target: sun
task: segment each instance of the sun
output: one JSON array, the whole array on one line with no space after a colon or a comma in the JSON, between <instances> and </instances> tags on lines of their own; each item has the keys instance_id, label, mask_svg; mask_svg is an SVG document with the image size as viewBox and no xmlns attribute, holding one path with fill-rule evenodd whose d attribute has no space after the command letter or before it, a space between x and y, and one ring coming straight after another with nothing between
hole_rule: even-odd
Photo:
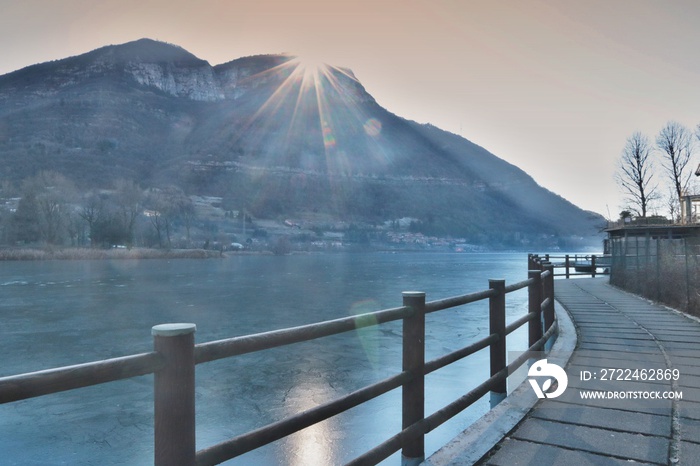
<instances>
[{"instance_id":1,"label":"sun","mask_svg":"<svg viewBox=\"0 0 700 466\"><path fill-rule=\"evenodd\" d=\"M316 77L329 67L321 55L307 52L305 53L294 54L292 62L296 67L298 71L302 73L304 77Z\"/></svg>"},{"instance_id":2,"label":"sun","mask_svg":"<svg viewBox=\"0 0 700 466\"><path fill-rule=\"evenodd\" d=\"M308 54L303 54L297 55L295 59L299 65L305 68L317 69L326 66L326 63L320 55Z\"/></svg>"}]
</instances>

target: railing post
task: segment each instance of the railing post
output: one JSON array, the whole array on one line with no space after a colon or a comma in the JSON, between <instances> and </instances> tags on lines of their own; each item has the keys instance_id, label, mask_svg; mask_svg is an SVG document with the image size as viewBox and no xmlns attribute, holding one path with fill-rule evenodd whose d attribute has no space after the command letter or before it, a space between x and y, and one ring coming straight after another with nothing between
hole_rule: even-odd
<instances>
[{"instance_id":1,"label":"railing post","mask_svg":"<svg viewBox=\"0 0 700 466\"><path fill-rule=\"evenodd\" d=\"M536 312L536 317L528 322L528 334L529 338L528 347L530 347L536 343L543 335L542 324L542 314L541 310L542 294L541 271L537 270L528 270L528 278L533 279L533 283L528 288L528 313Z\"/></svg>"},{"instance_id":2,"label":"railing post","mask_svg":"<svg viewBox=\"0 0 700 466\"><path fill-rule=\"evenodd\" d=\"M496 342L491 343L490 348L490 376L494 375L506 367L507 363L506 358L506 336L505 329L506 325L505 316L505 280L499 279L497 280L489 279L489 288L496 291L496 295L489 298L489 329L490 334L497 334L499 338ZM494 386L490 394L490 399L491 407L495 406L506 397L507 391L507 381L504 379Z\"/></svg>"},{"instance_id":3,"label":"railing post","mask_svg":"<svg viewBox=\"0 0 700 466\"><path fill-rule=\"evenodd\" d=\"M596 274L596 255L592 255L591 262L592 278L595 278Z\"/></svg>"},{"instance_id":4,"label":"railing post","mask_svg":"<svg viewBox=\"0 0 700 466\"><path fill-rule=\"evenodd\" d=\"M570 256L567 254L565 257L565 278L568 279L570 278Z\"/></svg>"},{"instance_id":5,"label":"railing post","mask_svg":"<svg viewBox=\"0 0 700 466\"><path fill-rule=\"evenodd\" d=\"M554 321L554 271L553 264L549 263L544 263L543 266L544 270L550 272L543 282L543 300L548 298L548 305L543 309L544 319L544 332L548 331ZM547 349L547 345L545 345Z\"/></svg>"},{"instance_id":6,"label":"railing post","mask_svg":"<svg viewBox=\"0 0 700 466\"><path fill-rule=\"evenodd\" d=\"M159 324L152 328L155 351L163 355L165 362L165 367L155 373L154 392L154 406L155 466L193 466L195 462L195 391L194 334L197 325L188 323Z\"/></svg>"},{"instance_id":7,"label":"railing post","mask_svg":"<svg viewBox=\"0 0 700 466\"><path fill-rule=\"evenodd\" d=\"M403 292L403 305L412 308L414 312L412 316L403 319L403 371L409 372L414 375L413 379L405 384L402 389L402 429L405 429L424 418L425 395L424 384L425 348L425 308L426 296L424 292L410 292ZM424 434L421 434L419 438L410 440L402 447L402 466L416 466L425 460Z\"/></svg>"}]
</instances>

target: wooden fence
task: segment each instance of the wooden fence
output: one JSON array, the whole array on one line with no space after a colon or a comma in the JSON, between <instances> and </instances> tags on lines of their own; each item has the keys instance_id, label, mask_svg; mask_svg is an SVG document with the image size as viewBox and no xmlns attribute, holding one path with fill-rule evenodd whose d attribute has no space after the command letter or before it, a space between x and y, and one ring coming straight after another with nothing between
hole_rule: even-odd
<instances>
[{"instance_id":1,"label":"wooden fence","mask_svg":"<svg viewBox=\"0 0 700 466\"><path fill-rule=\"evenodd\" d=\"M528 259L528 279L508 285L502 280L490 280L488 289L468 294L427 302L425 292L404 292L402 306L361 315L279 330L198 344L194 344L195 324L164 324L153 327L154 352L140 354L0 378L0 403L7 403L48 394L154 373L154 462L155 466L196 465L216 465L290 435L397 388L402 387L402 431L347 464L354 465L377 464L401 449L403 464L418 465L424 458L424 435L465 409L489 392L496 401L506 397L506 377L528 360L527 352L507 365L507 335L527 323L529 351L539 351L545 348L545 343L558 332L554 311L554 280L553 265L532 254ZM397 320L403 320L403 366L401 372L334 400L215 445L197 451L195 444L195 365L207 362L324 337ZM489 311L489 335L458 350L425 362L425 315L488 299ZM486 348L490 351L490 377L461 397L428 416L424 414L425 375ZM506 326L506 298L509 293L528 288L528 313Z\"/></svg>"},{"instance_id":2,"label":"wooden fence","mask_svg":"<svg viewBox=\"0 0 700 466\"><path fill-rule=\"evenodd\" d=\"M612 256L608 254L579 254L569 255L571 254L559 255L545 254L541 257L536 254L532 254L528 256L530 261L543 261L551 263L554 268L554 277L561 277L570 278L574 276L585 276L596 277L596 275L610 275L612 264ZM562 268L563 272L557 273Z\"/></svg>"}]
</instances>

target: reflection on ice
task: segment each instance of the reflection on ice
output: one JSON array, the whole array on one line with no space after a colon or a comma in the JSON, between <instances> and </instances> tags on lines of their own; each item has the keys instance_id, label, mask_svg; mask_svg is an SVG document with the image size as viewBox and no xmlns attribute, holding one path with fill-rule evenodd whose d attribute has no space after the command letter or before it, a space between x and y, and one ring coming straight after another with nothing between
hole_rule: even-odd
<instances>
[{"instance_id":1,"label":"reflection on ice","mask_svg":"<svg viewBox=\"0 0 700 466\"><path fill-rule=\"evenodd\" d=\"M313 425L285 439L285 451L288 456L285 463L291 466L301 466L331 464L340 464L339 458L337 458L335 450L331 447L334 430L338 428L336 419L332 418L326 421ZM289 411L286 415L292 415L309 409L333 399L333 394L328 394L328 385L318 380L297 380L289 381L295 384L285 396L285 406Z\"/></svg>"}]
</instances>

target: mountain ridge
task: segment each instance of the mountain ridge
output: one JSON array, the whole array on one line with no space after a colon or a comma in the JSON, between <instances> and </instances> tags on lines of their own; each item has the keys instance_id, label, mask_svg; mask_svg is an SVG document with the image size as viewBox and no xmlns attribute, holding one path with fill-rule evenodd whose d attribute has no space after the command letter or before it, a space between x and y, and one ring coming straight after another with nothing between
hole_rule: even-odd
<instances>
[{"instance_id":1,"label":"mountain ridge","mask_svg":"<svg viewBox=\"0 0 700 466\"><path fill-rule=\"evenodd\" d=\"M0 160L6 168L1 178L17 182L42 170L54 170L71 176L84 189L106 186L116 178L130 178L145 186L176 184L189 193L219 196L262 217L274 217L312 211L369 223L404 217L416 218L427 232L464 235L482 243L489 243L489 236L532 240L553 234L563 237L583 236L597 241L597 227L603 217L582 210L540 186L524 171L460 136L399 117L379 105L350 70L328 66L306 71L293 56L263 55L239 58L214 66L178 46L141 38L130 43L102 47L84 54L35 65L0 76Z\"/></svg>"}]
</instances>

